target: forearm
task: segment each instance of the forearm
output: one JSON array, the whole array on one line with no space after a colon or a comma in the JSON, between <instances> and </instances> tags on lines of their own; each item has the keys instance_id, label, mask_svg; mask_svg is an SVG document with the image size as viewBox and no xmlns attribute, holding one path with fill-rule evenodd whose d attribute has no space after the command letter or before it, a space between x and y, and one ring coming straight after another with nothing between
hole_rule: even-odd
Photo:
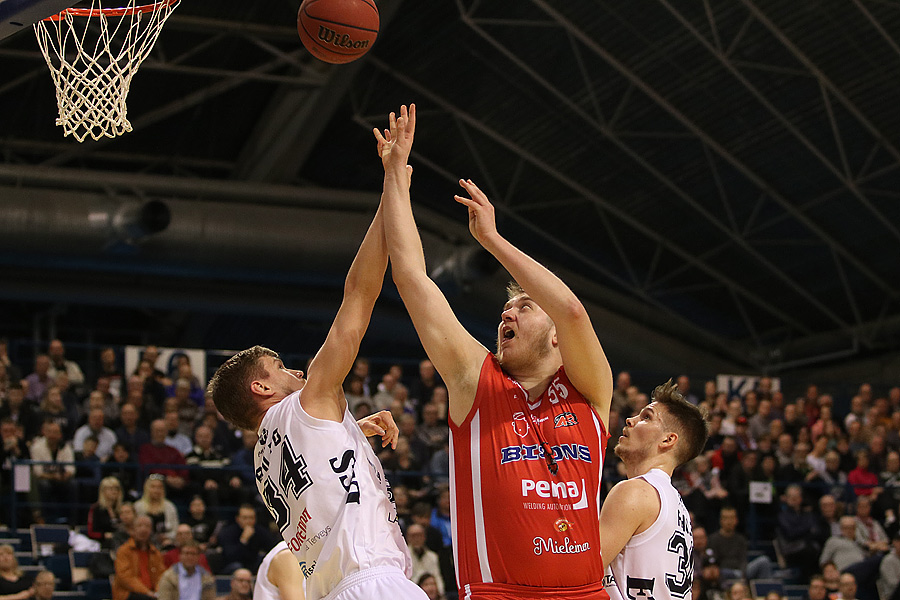
<instances>
[{"instance_id":1,"label":"forearm","mask_svg":"<svg viewBox=\"0 0 900 600\"><path fill-rule=\"evenodd\" d=\"M363 297L372 299L373 304L380 293L388 258L383 226L383 208L380 204L377 212L361 244L358 252L349 270L345 281L344 292L344 298L359 294Z\"/></svg>"},{"instance_id":2,"label":"forearm","mask_svg":"<svg viewBox=\"0 0 900 600\"><path fill-rule=\"evenodd\" d=\"M411 206L408 175L405 165L392 163L386 167L383 198L385 234L392 265L392 272L395 282L410 276L416 277L426 275L426 265L421 241L415 221Z\"/></svg>"},{"instance_id":3,"label":"forearm","mask_svg":"<svg viewBox=\"0 0 900 600\"><path fill-rule=\"evenodd\" d=\"M557 323L563 319L587 316L583 305L565 283L548 269L514 246L497 232L482 242L483 247L493 255L533 300Z\"/></svg>"}]
</instances>

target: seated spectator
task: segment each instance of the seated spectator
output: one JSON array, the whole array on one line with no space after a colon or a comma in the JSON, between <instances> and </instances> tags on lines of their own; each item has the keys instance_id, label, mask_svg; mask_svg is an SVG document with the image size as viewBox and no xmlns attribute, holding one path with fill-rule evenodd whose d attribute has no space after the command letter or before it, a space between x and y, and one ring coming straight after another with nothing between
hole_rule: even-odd
<instances>
[{"instance_id":1,"label":"seated spectator","mask_svg":"<svg viewBox=\"0 0 900 600\"><path fill-rule=\"evenodd\" d=\"M48 348L49 368L48 372L51 377L55 378L58 372L65 372L68 376L70 383L75 386L83 386L85 379L81 367L74 361L66 359L65 354L65 348L63 343L60 339L55 339L50 342Z\"/></svg>"},{"instance_id":2,"label":"seated spectator","mask_svg":"<svg viewBox=\"0 0 900 600\"><path fill-rule=\"evenodd\" d=\"M193 445L190 438L180 432L180 419L177 411L166 411L163 421L166 427L166 434L165 443L174 448L184 457L191 452Z\"/></svg>"},{"instance_id":3,"label":"seated spectator","mask_svg":"<svg viewBox=\"0 0 900 600\"><path fill-rule=\"evenodd\" d=\"M9 419L22 429L24 439L31 440L39 431L42 426L42 422L38 421L36 413L31 409L31 404L25 402L25 391L19 384L13 383L10 387L8 394L7 401L0 406L0 420Z\"/></svg>"},{"instance_id":4,"label":"seated spectator","mask_svg":"<svg viewBox=\"0 0 900 600\"><path fill-rule=\"evenodd\" d=\"M821 574L815 574L810 579L807 592L806 600L825 600L828 596L828 590L825 585L824 579Z\"/></svg>"},{"instance_id":5,"label":"seated spectator","mask_svg":"<svg viewBox=\"0 0 900 600\"><path fill-rule=\"evenodd\" d=\"M7 544L2 544L0 547L0 598L7 600L26 600L32 597L33 593L32 588L33 581L21 569L15 556L13 547Z\"/></svg>"},{"instance_id":6,"label":"seated spectator","mask_svg":"<svg viewBox=\"0 0 900 600\"><path fill-rule=\"evenodd\" d=\"M179 560L163 573L159 583L157 596L158 600L214 600L216 588L214 578L208 569L202 565L200 547L195 541L189 540L181 547Z\"/></svg>"},{"instance_id":7,"label":"seated spectator","mask_svg":"<svg viewBox=\"0 0 900 600\"><path fill-rule=\"evenodd\" d=\"M78 420L78 415L76 410L70 409L64 405L62 394L58 386L54 385L49 387L42 401L38 412L37 417L41 423L49 419L58 423L62 430L64 439L70 440L74 434Z\"/></svg>"},{"instance_id":8,"label":"seated spectator","mask_svg":"<svg viewBox=\"0 0 900 600\"><path fill-rule=\"evenodd\" d=\"M219 597L217 600L250 600L253 587L253 574L247 569L240 568L236 570L232 575L230 583L230 592L228 595Z\"/></svg>"},{"instance_id":9,"label":"seated spectator","mask_svg":"<svg viewBox=\"0 0 900 600\"><path fill-rule=\"evenodd\" d=\"M179 378L175 382L172 393L166 400L166 410L174 410L179 414L180 429L185 435L189 435L193 425L200 413L199 405L203 405L203 395L199 395L199 403L196 398L191 398L192 389L190 381L185 378Z\"/></svg>"},{"instance_id":10,"label":"seated spectator","mask_svg":"<svg viewBox=\"0 0 900 600\"><path fill-rule=\"evenodd\" d=\"M168 548L173 544L175 532L179 524L178 514L173 503L166 498L166 490L163 476L159 474L151 474L144 483L144 494L134 505L135 511L138 516L149 516L153 525L154 544L160 548Z\"/></svg>"},{"instance_id":11,"label":"seated spectator","mask_svg":"<svg viewBox=\"0 0 900 600\"><path fill-rule=\"evenodd\" d=\"M187 484L187 470L177 466L185 464L184 456L176 449L166 444L167 428L165 423L161 418L151 422L150 436L151 442L140 447L138 459L145 472L163 475L166 485L175 490L183 490Z\"/></svg>"},{"instance_id":12,"label":"seated spectator","mask_svg":"<svg viewBox=\"0 0 900 600\"><path fill-rule=\"evenodd\" d=\"M878 578L876 582L879 598L886 599L890 599L898 589L898 584L900 584L900 536L895 536L891 542L891 551L885 555L880 564Z\"/></svg>"},{"instance_id":13,"label":"seated spectator","mask_svg":"<svg viewBox=\"0 0 900 600\"><path fill-rule=\"evenodd\" d=\"M793 484L786 489L781 510L778 514L776 532L776 541L786 562L799 568L804 579L810 577L817 569L820 548L815 544L818 537L816 529L816 521L812 513L804 508L802 491L799 485Z\"/></svg>"},{"instance_id":14,"label":"seated spectator","mask_svg":"<svg viewBox=\"0 0 900 600\"><path fill-rule=\"evenodd\" d=\"M133 459L131 455L124 444L118 443L113 448L113 452L110 458L101 468L101 472L106 476L112 476L119 480L125 496L132 498L137 496L136 487L136 469L133 465Z\"/></svg>"},{"instance_id":15,"label":"seated spectator","mask_svg":"<svg viewBox=\"0 0 900 600\"><path fill-rule=\"evenodd\" d=\"M840 536L833 536L828 539L819 558L819 564L823 565L829 562L833 562L839 571L843 571L852 564L862 561L866 558L866 553L856 540L856 519L850 515L840 518Z\"/></svg>"},{"instance_id":16,"label":"seated spectator","mask_svg":"<svg viewBox=\"0 0 900 600\"><path fill-rule=\"evenodd\" d=\"M115 560L115 575L112 586L113 600L155 600L160 579L165 569L162 555L151 540L153 528L151 519L146 516L138 516L135 520L132 538L117 549Z\"/></svg>"},{"instance_id":17,"label":"seated spectator","mask_svg":"<svg viewBox=\"0 0 900 600\"><path fill-rule=\"evenodd\" d=\"M856 514L856 541L871 554L885 554L890 548L889 539L882 526L872 515L873 499L871 496L862 496L857 499Z\"/></svg>"},{"instance_id":18,"label":"seated spectator","mask_svg":"<svg viewBox=\"0 0 900 600\"><path fill-rule=\"evenodd\" d=\"M31 405L38 405L47 390L54 383L54 377L50 376L49 372L51 364L49 356L45 354L40 354L36 356L34 364L34 372L25 377L23 385L26 387L25 394L25 399L29 401ZM74 381L71 385L76 385Z\"/></svg>"},{"instance_id":19,"label":"seated spectator","mask_svg":"<svg viewBox=\"0 0 900 600\"><path fill-rule=\"evenodd\" d=\"M433 551L439 554L444 550L443 536L440 530L431 524L431 517L432 507L426 502L417 502L412 506L410 514L412 523L415 523L423 527L426 536L425 545Z\"/></svg>"},{"instance_id":20,"label":"seated spectator","mask_svg":"<svg viewBox=\"0 0 900 600\"><path fill-rule=\"evenodd\" d=\"M219 542L222 549L222 557L225 573L231 573L240 568L246 568L256 572L263 556L272 547L274 541L266 529L257 523L257 516L254 507L249 504L242 504L239 509L234 522L225 525L221 530L219 536Z\"/></svg>"},{"instance_id":21,"label":"seated spectator","mask_svg":"<svg viewBox=\"0 0 900 600\"><path fill-rule=\"evenodd\" d=\"M851 573L841 573L840 578L839 593L831 599L834 600L855 600L858 598L857 593L858 590L856 577Z\"/></svg>"},{"instance_id":22,"label":"seated spectator","mask_svg":"<svg viewBox=\"0 0 900 600\"><path fill-rule=\"evenodd\" d=\"M111 548L113 536L120 525L118 512L123 500L122 486L115 477L106 477L99 484L97 501L91 505L88 513L87 530L88 537L100 541L104 548Z\"/></svg>"},{"instance_id":23,"label":"seated spectator","mask_svg":"<svg viewBox=\"0 0 900 600\"><path fill-rule=\"evenodd\" d=\"M124 403L120 410L120 426L116 429L115 434L118 442L124 444L131 456L137 456L141 446L151 441L149 433L144 429L139 426L138 419L139 416L137 408L131 403Z\"/></svg>"},{"instance_id":24,"label":"seated spectator","mask_svg":"<svg viewBox=\"0 0 900 600\"><path fill-rule=\"evenodd\" d=\"M75 459L77 463L75 479L78 489L78 502L83 503L89 503L102 478L101 468L102 462L97 453L100 441L94 436L90 436L84 440L82 451L75 451Z\"/></svg>"},{"instance_id":25,"label":"seated spectator","mask_svg":"<svg viewBox=\"0 0 900 600\"><path fill-rule=\"evenodd\" d=\"M411 453L409 440L403 436L398 436L396 447L393 451L388 449L382 453L382 465L392 487L402 485L412 489L418 489L422 487L423 483L422 469L423 465L420 459Z\"/></svg>"},{"instance_id":26,"label":"seated spectator","mask_svg":"<svg viewBox=\"0 0 900 600\"><path fill-rule=\"evenodd\" d=\"M103 462L108 459L117 440L115 435L112 430L105 426L105 417L102 409L94 408L88 413L88 420L86 424L78 428L75 432L73 442L73 449L76 451L82 451L85 439L90 436L97 437L99 444L97 450L97 454Z\"/></svg>"},{"instance_id":27,"label":"seated spectator","mask_svg":"<svg viewBox=\"0 0 900 600\"><path fill-rule=\"evenodd\" d=\"M701 566L701 577L699 577L699 595L698 600L726 600L726 594L721 585L721 576L718 564L714 555L708 555L705 559Z\"/></svg>"},{"instance_id":28,"label":"seated spectator","mask_svg":"<svg viewBox=\"0 0 900 600\"><path fill-rule=\"evenodd\" d=\"M773 576L773 566L770 560L765 555L755 558L753 562L748 565L748 540L736 530L738 523L738 511L733 507L723 507L720 512L720 527L718 531L708 536L708 547L713 550L719 560L721 575L727 579L746 579L769 578Z\"/></svg>"},{"instance_id":29,"label":"seated spectator","mask_svg":"<svg viewBox=\"0 0 900 600\"><path fill-rule=\"evenodd\" d=\"M829 597L836 597L839 592L840 582L840 572L837 567L833 562L829 561L822 566L821 570L824 584Z\"/></svg>"},{"instance_id":30,"label":"seated spectator","mask_svg":"<svg viewBox=\"0 0 900 600\"><path fill-rule=\"evenodd\" d=\"M428 474L431 480L435 484L449 484L450 464L449 443L433 454L431 459L428 464Z\"/></svg>"},{"instance_id":31,"label":"seated spectator","mask_svg":"<svg viewBox=\"0 0 900 600\"><path fill-rule=\"evenodd\" d=\"M409 548L412 561L412 572L409 578L414 581L418 581L424 574L430 574L434 577L439 595L443 595L445 591L444 582L440 574L439 556L435 552L427 548L425 543L426 537L425 529L420 525L413 523L407 529L405 537Z\"/></svg>"},{"instance_id":32,"label":"seated spectator","mask_svg":"<svg viewBox=\"0 0 900 600\"><path fill-rule=\"evenodd\" d=\"M52 464L35 464L32 471L37 482L37 490L40 501L44 506L43 511L38 510L35 515L36 519L43 518L58 520L62 518L71 518L70 510L57 506L61 500L76 497L76 487L73 479L76 472L73 462L75 458L71 445L63 441L61 428L54 421L47 421L42 428L43 436L35 439L30 450L32 460Z\"/></svg>"},{"instance_id":33,"label":"seated spectator","mask_svg":"<svg viewBox=\"0 0 900 600\"><path fill-rule=\"evenodd\" d=\"M727 598L730 600L752 600L751 597L748 585L744 580L739 580L733 582L729 588L727 594Z\"/></svg>"},{"instance_id":34,"label":"seated spectator","mask_svg":"<svg viewBox=\"0 0 900 600\"><path fill-rule=\"evenodd\" d=\"M444 600L446 597L440 589L438 584L439 576L427 572L420 575L418 579L412 578L425 593L429 600Z\"/></svg>"},{"instance_id":35,"label":"seated spectator","mask_svg":"<svg viewBox=\"0 0 900 600\"><path fill-rule=\"evenodd\" d=\"M217 539L219 524L216 519L207 512L205 503L201 496L194 496L190 501L188 514L184 521L191 529L193 538L201 545L201 549L205 552L208 548L217 546Z\"/></svg>"},{"instance_id":36,"label":"seated spectator","mask_svg":"<svg viewBox=\"0 0 900 600\"><path fill-rule=\"evenodd\" d=\"M165 565L168 568L174 565L180 561L182 550L188 545L196 545L199 549L199 543L193 537L191 528L187 523L183 523L178 526L175 534L174 547L168 551L163 556ZM200 548L199 564L208 572L212 572L206 557Z\"/></svg>"},{"instance_id":37,"label":"seated spectator","mask_svg":"<svg viewBox=\"0 0 900 600\"><path fill-rule=\"evenodd\" d=\"M226 499L231 497L228 487L223 485L226 474L223 470L231 462L213 447L213 431L205 425L199 425L194 434L194 446L186 456L186 465L198 467L190 471L190 490L195 495L200 495L211 505L218 506L221 500L220 493L225 493Z\"/></svg>"},{"instance_id":38,"label":"seated spectator","mask_svg":"<svg viewBox=\"0 0 900 600\"><path fill-rule=\"evenodd\" d=\"M433 404L428 404L423 408L422 415L422 423L416 428L416 436L424 445L427 449L427 456L423 456L419 457L420 460L429 461L433 453L442 448L449 438L449 427L446 421L442 422L439 421L439 407Z\"/></svg>"},{"instance_id":39,"label":"seated spectator","mask_svg":"<svg viewBox=\"0 0 900 600\"><path fill-rule=\"evenodd\" d=\"M133 533L134 523L137 516L133 504L129 502L123 502L119 507L117 513L119 522L111 540L111 549L114 551L131 538Z\"/></svg>"},{"instance_id":40,"label":"seated spectator","mask_svg":"<svg viewBox=\"0 0 900 600\"><path fill-rule=\"evenodd\" d=\"M878 496L877 503L877 515L884 515L888 510L892 510L897 507L900 502L900 454L895 449L887 453L884 470L879 473L879 486L884 491ZM900 415L900 411L896 414Z\"/></svg>"},{"instance_id":41,"label":"seated spectator","mask_svg":"<svg viewBox=\"0 0 900 600\"><path fill-rule=\"evenodd\" d=\"M96 389L92 390L83 404L83 414L89 414L92 409L100 409L104 414L104 422L111 427L117 426L120 414L120 408L115 396L109 392L107 380L101 380L100 385L101 389Z\"/></svg>"},{"instance_id":42,"label":"seated spectator","mask_svg":"<svg viewBox=\"0 0 900 600\"><path fill-rule=\"evenodd\" d=\"M869 452L864 449L856 453L856 467L850 471L847 477L848 483L853 486L854 492L857 497L862 496L875 495L875 498L880 490L878 487L878 476L869 469Z\"/></svg>"},{"instance_id":43,"label":"seated spectator","mask_svg":"<svg viewBox=\"0 0 900 600\"><path fill-rule=\"evenodd\" d=\"M125 392L123 382L123 372L118 367L115 350L111 347L106 347L101 350L100 359L99 372L95 380L95 390L100 380L106 380L109 390L117 400L121 400Z\"/></svg>"},{"instance_id":44,"label":"seated spectator","mask_svg":"<svg viewBox=\"0 0 900 600\"><path fill-rule=\"evenodd\" d=\"M841 461L840 454L835 450L828 450L824 456L825 468L822 472L816 472L815 476L809 480L812 488L819 494L827 494L842 502L852 501L855 497L850 491L847 480L847 474L841 470Z\"/></svg>"},{"instance_id":45,"label":"seated spectator","mask_svg":"<svg viewBox=\"0 0 900 600\"><path fill-rule=\"evenodd\" d=\"M30 458L29 449L25 443L21 428L11 419L5 418L0 421L0 497L8 499L13 492L13 474L12 461ZM4 500L0 505L0 522L9 523L12 516L10 502ZM18 492L19 499L25 500L23 493Z\"/></svg>"},{"instance_id":46,"label":"seated spectator","mask_svg":"<svg viewBox=\"0 0 900 600\"><path fill-rule=\"evenodd\" d=\"M258 440L258 432L251 430L241 430L241 437L242 447L232 455L230 475L228 483L231 493L243 503L258 500L258 493L256 489L254 457L255 446Z\"/></svg>"},{"instance_id":47,"label":"seated spectator","mask_svg":"<svg viewBox=\"0 0 900 600\"><path fill-rule=\"evenodd\" d=\"M42 570L35 575L33 585L33 595L30 600L53 600L56 584L56 576L50 571L46 570Z\"/></svg>"},{"instance_id":48,"label":"seated spectator","mask_svg":"<svg viewBox=\"0 0 900 600\"><path fill-rule=\"evenodd\" d=\"M840 515L838 509L838 504L833 496L826 494L820 497L818 504L818 510L814 515L817 521L816 529L818 534L817 540L822 548L828 538L834 535L840 535L840 527L839 523Z\"/></svg>"}]
</instances>

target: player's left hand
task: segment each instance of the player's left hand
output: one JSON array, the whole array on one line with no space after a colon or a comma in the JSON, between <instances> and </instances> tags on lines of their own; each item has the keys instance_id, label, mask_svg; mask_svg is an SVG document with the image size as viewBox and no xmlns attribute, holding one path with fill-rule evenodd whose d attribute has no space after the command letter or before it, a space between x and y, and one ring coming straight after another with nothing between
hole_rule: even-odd
<instances>
[{"instance_id":1,"label":"player's left hand","mask_svg":"<svg viewBox=\"0 0 900 600\"><path fill-rule=\"evenodd\" d=\"M399 439L399 429L395 422L391 413L387 409L371 415L358 420L357 422L364 434L368 437L380 435L382 439L382 447L386 447L389 443L392 449L396 448L398 437Z\"/></svg>"}]
</instances>

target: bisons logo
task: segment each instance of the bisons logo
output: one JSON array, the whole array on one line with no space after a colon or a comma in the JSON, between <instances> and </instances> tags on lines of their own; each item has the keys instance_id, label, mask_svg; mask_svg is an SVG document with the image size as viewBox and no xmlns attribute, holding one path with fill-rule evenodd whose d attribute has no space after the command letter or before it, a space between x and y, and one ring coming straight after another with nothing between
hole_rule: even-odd
<instances>
[{"instance_id":1,"label":"bisons logo","mask_svg":"<svg viewBox=\"0 0 900 600\"><path fill-rule=\"evenodd\" d=\"M573 528L573 524L565 519L560 518L556 521L554 525L556 530L559 532L564 532L569 530Z\"/></svg>"},{"instance_id":2,"label":"bisons logo","mask_svg":"<svg viewBox=\"0 0 900 600\"><path fill-rule=\"evenodd\" d=\"M525 412L517 412L513 414L512 428L517 435L524 438L527 434L529 430L529 425L524 413Z\"/></svg>"},{"instance_id":3,"label":"bisons logo","mask_svg":"<svg viewBox=\"0 0 900 600\"><path fill-rule=\"evenodd\" d=\"M570 412L563 412L555 415L554 420L554 428L568 427L577 425L578 423L577 417L574 413Z\"/></svg>"}]
</instances>

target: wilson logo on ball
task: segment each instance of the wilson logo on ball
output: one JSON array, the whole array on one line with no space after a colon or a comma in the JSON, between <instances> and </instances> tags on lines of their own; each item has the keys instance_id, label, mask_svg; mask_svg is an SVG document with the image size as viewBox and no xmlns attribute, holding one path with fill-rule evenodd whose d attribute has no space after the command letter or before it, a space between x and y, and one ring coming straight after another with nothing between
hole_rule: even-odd
<instances>
[{"instance_id":1,"label":"wilson logo on ball","mask_svg":"<svg viewBox=\"0 0 900 600\"><path fill-rule=\"evenodd\" d=\"M369 40L352 40L349 35L345 34L342 35L324 25L320 25L318 31L318 39L328 44L331 44L337 47L351 49L360 49L367 48L369 44Z\"/></svg>"}]
</instances>

